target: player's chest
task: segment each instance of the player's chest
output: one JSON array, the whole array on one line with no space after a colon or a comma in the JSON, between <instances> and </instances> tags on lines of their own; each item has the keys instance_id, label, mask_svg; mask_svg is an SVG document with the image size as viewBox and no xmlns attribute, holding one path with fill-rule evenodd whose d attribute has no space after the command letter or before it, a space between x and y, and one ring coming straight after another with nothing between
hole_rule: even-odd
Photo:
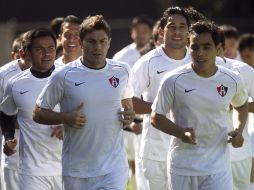
<instances>
[{"instance_id":1,"label":"player's chest","mask_svg":"<svg viewBox=\"0 0 254 190\"><path fill-rule=\"evenodd\" d=\"M121 95L127 84L127 77L120 74L114 73L106 73L101 75L97 74L88 74L86 77L85 75L68 78L65 80L64 89L64 96L66 96L74 98L84 99L89 99L93 101L96 99L101 99L109 97L110 98L118 97Z\"/></svg>"}]
</instances>

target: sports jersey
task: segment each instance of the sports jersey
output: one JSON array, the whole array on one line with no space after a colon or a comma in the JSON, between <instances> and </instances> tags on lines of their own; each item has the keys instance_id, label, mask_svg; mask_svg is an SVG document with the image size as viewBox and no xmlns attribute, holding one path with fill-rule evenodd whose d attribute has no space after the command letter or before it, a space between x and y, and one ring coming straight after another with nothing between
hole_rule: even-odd
<instances>
[{"instance_id":1,"label":"sports jersey","mask_svg":"<svg viewBox=\"0 0 254 190\"><path fill-rule=\"evenodd\" d=\"M153 102L157 93L162 79L166 73L175 69L190 62L191 60L190 54L186 52L186 54L184 58L180 60L176 60L169 58L164 52L162 45L146 54L136 63L132 70L132 83L134 91L134 96L139 98L143 97L143 100L149 102ZM150 122L150 114L145 114L143 120L143 128L141 140L140 156L146 158L159 161L166 161L167 157L167 153L170 140L170 136L164 133L153 127Z\"/></svg>"},{"instance_id":2,"label":"sports jersey","mask_svg":"<svg viewBox=\"0 0 254 190\"><path fill-rule=\"evenodd\" d=\"M141 57L141 55L138 49L137 48L135 43L133 43L125 47L114 55L113 58L113 60L120 61L127 63L131 66L129 67L133 67L133 66L137 60Z\"/></svg>"},{"instance_id":3,"label":"sports jersey","mask_svg":"<svg viewBox=\"0 0 254 190\"><path fill-rule=\"evenodd\" d=\"M5 114L9 115L13 115L17 113L17 119L20 129L20 144L19 148L20 164L20 174L39 176L48 176L61 175L61 158L62 142L55 137L51 137L52 129L55 126L43 125L39 124L33 121L32 115L36 100L43 87L49 78L38 78L34 77L29 69L16 76L8 81L4 95L3 103L2 101L1 105L1 109Z\"/></svg>"},{"instance_id":4,"label":"sports jersey","mask_svg":"<svg viewBox=\"0 0 254 190\"><path fill-rule=\"evenodd\" d=\"M252 67L247 64L243 62L227 58L223 59L226 61L224 61L220 58L216 58L217 64L224 66L229 69L235 71L240 74L243 80L246 87L247 91L249 97L254 98L254 71ZM238 148L233 148L235 147L230 146L231 157L231 161L237 161L245 159L251 157L251 148L250 131L253 126L251 123L247 122L243 132L244 142L243 146Z\"/></svg>"},{"instance_id":5,"label":"sports jersey","mask_svg":"<svg viewBox=\"0 0 254 190\"><path fill-rule=\"evenodd\" d=\"M64 125L65 136L63 146L63 155L62 159L63 165L63 175L67 176L84 178L100 176L109 173L116 167L120 166L127 167L127 159L123 148L122 129L122 124L119 118L119 112L121 108L121 100L128 98L132 98L133 95L131 86L129 82L130 69L128 65L107 59L105 67L98 69L92 69L85 66L81 63L80 58L66 65L61 71L55 73L46 85L42 92L37 100L37 105L42 108L51 109L58 103L60 103L61 112L69 112L82 103L84 103L82 110L86 118L86 122L84 127L80 129L70 128L72 127Z\"/></svg>"},{"instance_id":6,"label":"sports jersey","mask_svg":"<svg viewBox=\"0 0 254 190\"><path fill-rule=\"evenodd\" d=\"M59 57L59 58L55 60L54 65L57 67L61 67L65 66L64 62L63 61L63 56Z\"/></svg>"},{"instance_id":7,"label":"sports jersey","mask_svg":"<svg viewBox=\"0 0 254 190\"><path fill-rule=\"evenodd\" d=\"M178 127L194 129L197 143L196 145L185 143L179 138L173 137L171 141L168 156L168 172L186 176L196 176L209 175L229 170L230 168L230 155L227 141L229 128L232 123L229 114L231 104L235 107L241 107L246 101L248 96L242 80L240 76L232 71L220 66L214 75L207 78L201 77L194 72L190 64L168 74L162 84L152 106L153 111L159 114L166 115L171 109L172 113L172 120Z\"/></svg>"}]
</instances>

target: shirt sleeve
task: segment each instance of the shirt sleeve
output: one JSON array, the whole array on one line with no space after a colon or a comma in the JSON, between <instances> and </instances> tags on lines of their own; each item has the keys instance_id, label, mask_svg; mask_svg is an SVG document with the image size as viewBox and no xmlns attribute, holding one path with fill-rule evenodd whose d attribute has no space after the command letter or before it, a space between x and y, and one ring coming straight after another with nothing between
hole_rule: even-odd
<instances>
[{"instance_id":1,"label":"shirt sleeve","mask_svg":"<svg viewBox=\"0 0 254 190\"><path fill-rule=\"evenodd\" d=\"M164 78L164 79L161 83L159 90L154 101L152 105L152 110L157 113L160 114L164 115L166 116L169 111L172 107L174 99L174 85L173 78L169 77L171 78Z\"/></svg>"},{"instance_id":2,"label":"shirt sleeve","mask_svg":"<svg viewBox=\"0 0 254 190\"><path fill-rule=\"evenodd\" d=\"M121 99L123 99L132 98L133 96L133 87L132 87L130 79L132 74L131 75L131 70L129 65L125 64L125 67L127 71L127 84L125 89L122 95Z\"/></svg>"},{"instance_id":3,"label":"shirt sleeve","mask_svg":"<svg viewBox=\"0 0 254 190\"><path fill-rule=\"evenodd\" d=\"M39 107L53 110L58 103L60 103L63 97L64 91L64 77L62 77L62 73L58 72L56 72L51 76L41 92L39 96L36 101L36 105Z\"/></svg>"},{"instance_id":4,"label":"shirt sleeve","mask_svg":"<svg viewBox=\"0 0 254 190\"><path fill-rule=\"evenodd\" d=\"M0 105L0 110L6 114L7 115L13 115L17 114L17 107L13 97L12 88L14 82L13 80L9 80L7 83L7 85L4 90L3 100L2 101Z\"/></svg>"},{"instance_id":5,"label":"shirt sleeve","mask_svg":"<svg viewBox=\"0 0 254 190\"><path fill-rule=\"evenodd\" d=\"M149 65L146 61L141 58L141 59L137 61L137 62L132 69L131 81L132 87L133 85L134 96L140 98L145 89L149 86Z\"/></svg>"},{"instance_id":6,"label":"shirt sleeve","mask_svg":"<svg viewBox=\"0 0 254 190\"><path fill-rule=\"evenodd\" d=\"M241 74L242 78L247 90L248 96L254 98L254 69L248 65L246 63L244 66L237 68L236 68L239 73Z\"/></svg>"},{"instance_id":7,"label":"shirt sleeve","mask_svg":"<svg viewBox=\"0 0 254 190\"><path fill-rule=\"evenodd\" d=\"M235 96L233 97L232 102L231 102L234 107L239 107L243 105L247 100L248 99L248 95L246 87L242 78L240 75L236 75L238 76L237 80L237 84Z\"/></svg>"}]
</instances>

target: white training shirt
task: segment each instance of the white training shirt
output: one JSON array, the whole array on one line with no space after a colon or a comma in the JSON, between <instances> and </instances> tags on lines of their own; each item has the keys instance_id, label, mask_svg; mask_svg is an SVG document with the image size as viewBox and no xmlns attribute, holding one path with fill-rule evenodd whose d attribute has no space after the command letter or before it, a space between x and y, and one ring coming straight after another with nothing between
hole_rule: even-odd
<instances>
[{"instance_id":1,"label":"white training shirt","mask_svg":"<svg viewBox=\"0 0 254 190\"><path fill-rule=\"evenodd\" d=\"M249 97L254 98L254 70L252 67L245 63L240 61L227 58L226 57L224 62L222 58L216 58L217 64L218 64L236 72L240 74L243 80L246 87L247 91ZM230 147L231 157L231 161L239 161L251 157L251 152L252 148L251 147L251 143L250 134L253 127L253 123L249 122L247 122L243 132L244 142L243 146L239 148L235 148L231 146ZM232 127L231 130L233 130Z\"/></svg>"},{"instance_id":2,"label":"white training shirt","mask_svg":"<svg viewBox=\"0 0 254 190\"><path fill-rule=\"evenodd\" d=\"M186 50L186 54L184 58L180 60L176 60L169 58L164 52L162 45L146 54L136 63L132 70L132 83L134 91L134 96L139 98L143 97L143 100L149 102L153 102L155 98L159 88L162 79L166 73L186 64L192 61L190 55ZM170 141L170 136L164 133L153 127L150 122L150 114L145 114L143 120L143 128L141 140L140 156L148 159L160 161L166 161L168 149Z\"/></svg>"},{"instance_id":3,"label":"white training shirt","mask_svg":"<svg viewBox=\"0 0 254 190\"><path fill-rule=\"evenodd\" d=\"M131 43L131 44L125 47L118 52L113 56L113 60L120 61L127 63L128 63L131 68L133 67L136 62L141 56L141 55L138 49L137 48L135 43Z\"/></svg>"},{"instance_id":4,"label":"white training shirt","mask_svg":"<svg viewBox=\"0 0 254 190\"><path fill-rule=\"evenodd\" d=\"M57 67L61 67L65 66L64 62L63 61L63 56L59 57L59 58L55 60L54 65Z\"/></svg>"},{"instance_id":5,"label":"white training shirt","mask_svg":"<svg viewBox=\"0 0 254 190\"><path fill-rule=\"evenodd\" d=\"M31 74L30 69L28 69L18 76L8 81L4 95L4 98L1 104L1 109L5 114L10 115L18 114L17 120L20 127L20 145L19 149L20 163L20 173L27 175L40 176L50 176L61 175L61 159L62 141L55 137L51 137L52 129L53 126L39 124L33 121L32 116L33 110L36 104L36 100L39 94L46 83L49 77L40 79L35 77Z\"/></svg>"},{"instance_id":6,"label":"white training shirt","mask_svg":"<svg viewBox=\"0 0 254 190\"><path fill-rule=\"evenodd\" d=\"M70 112L83 102L84 104L82 111L86 117L86 124L82 129L75 129L65 125L65 134L63 148L63 175L68 176L84 178L104 175L110 172L117 167L128 167L127 160L123 145L122 132L122 124L119 119L119 112L121 108L121 100L129 98L132 98L133 94L131 86L129 82L130 69L128 65L108 59L105 67L101 69L91 69L83 65L79 58L66 66L59 72L52 76L37 100L37 105L42 108L51 109L60 102L61 112Z\"/></svg>"},{"instance_id":7,"label":"white training shirt","mask_svg":"<svg viewBox=\"0 0 254 190\"><path fill-rule=\"evenodd\" d=\"M208 78L201 77L194 72L190 63L177 71L169 73L166 77L152 106L153 111L159 114L166 115L171 110L173 114L173 121L177 126L185 128L193 128L195 132L197 145L184 143L180 138L172 137L168 155L168 169L170 173L174 173L178 175L193 176L200 176L213 174L230 169L230 155L227 141L228 137L227 133L230 125L232 124L229 117L230 103L235 107L242 106L247 99L247 94L242 80L239 75L225 68L218 66L217 72L212 76Z\"/></svg>"},{"instance_id":8,"label":"white training shirt","mask_svg":"<svg viewBox=\"0 0 254 190\"><path fill-rule=\"evenodd\" d=\"M20 59L16 59L18 60L14 60L6 64L0 68L0 102L2 101L4 94L4 90L6 87L8 80L14 76L15 75L22 72L21 67L20 69L19 63ZM3 137L3 139L1 153L1 159L3 164L2 167L5 167L12 170L16 170L17 171L19 167L19 129L15 129L15 137L17 140L16 153L10 156L6 156L3 152L3 146L5 141Z\"/></svg>"}]
</instances>

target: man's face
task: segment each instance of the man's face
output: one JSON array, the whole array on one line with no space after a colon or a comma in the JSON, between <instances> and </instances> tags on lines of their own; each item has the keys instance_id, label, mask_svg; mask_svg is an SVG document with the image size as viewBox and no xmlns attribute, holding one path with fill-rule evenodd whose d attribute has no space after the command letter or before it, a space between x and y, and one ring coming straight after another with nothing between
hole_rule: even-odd
<instances>
[{"instance_id":1,"label":"man's face","mask_svg":"<svg viewBox=\"0 0 254 190\"><path fill-rule=\"evenodd\" d=\"M63 27L63 31L60 37L60 42L62 43L64 54L73 54L71 53L77 54L81 54L81 50L79 34L79 29L81 27L77 24L70 23L66 23Z\"/></svg>"},{"instance_id":2,"label":"man's face","mask_svg":"<svg viewBox=\"0 0 254 190\"><path fill-rule=\"evenodd\" d=\"M240 52L240 54L241 58L244 62L248 64L254 68L254 50L250 49L251 48L247 48L243 50Z\"/></svg>"},{"instance_id":3,"label":"man's face","mask_svg":"<svg viewBox=\"0 0 254 190\"><path fill-rule=\"evenodd\" d=\"M224 56L228 58L235 59L237 55L237 39L233 38L225 38L225 47Z\"/></svg>"},{"instance_id":4,"label":"man's face","mask_svg":"<svg viewBox=\"0 0 254 190\"><path fill-rule=\"evenodd\" d=\"M185 47L187 43L188 31L188 27L186 19L182 15L176 14L175 15L171 15L168 19L166 26L164 27L163 34L165 46L173 49L178 49L185 48Z\"/></svg>"},{"instance_id":5,"label":"man's face","mask_svg":"<svg viewBox=\"0 0 254 190\"><path fill-rule=\"evenodd\" d=\"M82 42L83 54L83 59L86 65L87 64L95 68L99 68L105 64L105 59L107 55L108 50L110 45L110 40L104 30L95 30L91 32L86 34Z\"/></svg>"},{"instance_id":6,"label":"man's face","mask_svg":"<svg viewBox=\"0 0 254 190\"><path fill-rule=\"evenodd\" d=\"M205 71L214 67L215 63L215 58L217 54L217 48L214 43L214 42L210 33L203 33L198 35L196 34L191 34L190 37L190 51L192 59L192 61L195 67L202 71Z\"/></svg>"},{"instance_id":7,"label":"man's face","mask_svg":"<svg viewBox=\"0 0 254 190\"><path fill-rule=\"evenodd\" d=\"M138 24L132 29L131 33L131 36L133 40L137 45L137 47L142 47L148 43L151 38L152 34L152 30L147 24L141 23L142 24Z\"/></svg>"},{"instance_id":8,"label":"man's face","mask_svg":"<svg viewBox=\"0 0 254 190\"><path fill-rule=\"evenodd\" d=\"M32 67L36 70L40 72L44 72L49 70L53 65L55 60L56 54L56 46L53 39L49 36L44 36L46 37L39 37L34 39L33 42L31 51L28 51L28 54L32 61Z\"/></svg>"}]
</instances>

